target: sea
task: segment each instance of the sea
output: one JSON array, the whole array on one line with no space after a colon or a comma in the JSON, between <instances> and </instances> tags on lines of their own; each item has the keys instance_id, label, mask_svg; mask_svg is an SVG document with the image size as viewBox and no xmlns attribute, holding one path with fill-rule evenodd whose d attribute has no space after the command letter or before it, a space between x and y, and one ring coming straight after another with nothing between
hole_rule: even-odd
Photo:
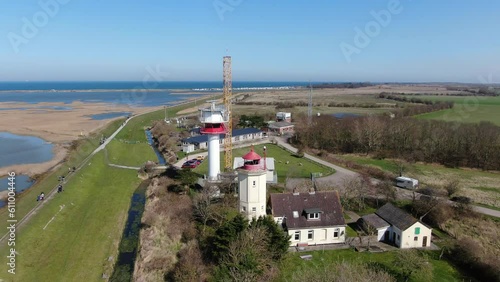
<instances>
[{"instance_id":1,"label":"sea","mask_svg":"<svg viewBox=\"0 0 500 282\"><path fill-rule=\"evenodd\" d=\"M94 103L98 102L137 107L147 107L169 105L176 104L190 98L196 98L201 96L207 92L216 92L222 90L222 83L213 81L203 82L199 81L185 82L160 82L153 84L154 88L146 88L142 82L135 82L129 81L127 82L0 82L0 103L5 102L12 102L36 104L45 102L71 104L76 101L87 103ZM233 91L246 91L272 89L292 89L306 86L308 83L300 82L233 82ZM190 92L190 94L176 93L172 93L172 90L183 90L183 92ZM60 107L55 110L68 110L67 107ZM0 110L5 110L8 108L4 108L0 106Z\"/></svg>"}]
</instances>

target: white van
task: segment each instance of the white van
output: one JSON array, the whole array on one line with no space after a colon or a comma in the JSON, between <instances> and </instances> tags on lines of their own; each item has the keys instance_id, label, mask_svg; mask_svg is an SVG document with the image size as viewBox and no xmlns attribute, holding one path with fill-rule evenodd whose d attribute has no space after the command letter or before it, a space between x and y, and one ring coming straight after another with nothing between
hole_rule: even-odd
<instances>
[{"instance_id":1,"label":"white van","mask_svg":"<svg viewBox=\"0 0 500 282\"><path fill-rule=\"evenodd\" d=\"M417 189L418 187L418 180L406 177L402 177L402 176L396 178L396 186L401 188L412 189Z\"/></svg>"}]
</instances>

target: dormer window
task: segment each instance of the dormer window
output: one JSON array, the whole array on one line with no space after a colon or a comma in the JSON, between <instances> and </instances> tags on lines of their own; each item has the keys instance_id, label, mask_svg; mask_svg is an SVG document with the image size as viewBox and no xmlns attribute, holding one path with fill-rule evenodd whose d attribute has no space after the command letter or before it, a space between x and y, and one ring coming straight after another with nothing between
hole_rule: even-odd
<instances>
[{"instance_id":1,"label":"dormer window","mask_svg":"<svg viewBox=\"0 0 500 282\"><path fill-rule=\"evenodd\" d=\"M320 218L320 213L322 213L323 212L319 209L317 208L313 208L311 209L305 209L304 211L308 220L319 220Z\"/></svg>"},{"instance_id":2,"label":"dormer window","mask_svg":"<svg viewBox=\"0 0 500 282\"><path fill-rule=\"evenodd\" d=\"M317 213L312 213L308 214L308 219L318 219L320 218L320 214L319 212Z\"/></svg>"}]
</instances>

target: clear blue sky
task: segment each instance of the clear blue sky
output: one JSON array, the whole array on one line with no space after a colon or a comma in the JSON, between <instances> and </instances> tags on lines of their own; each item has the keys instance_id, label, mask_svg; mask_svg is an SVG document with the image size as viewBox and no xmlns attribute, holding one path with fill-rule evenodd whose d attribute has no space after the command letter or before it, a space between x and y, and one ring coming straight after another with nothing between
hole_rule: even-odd
<instances>
[{"instance_id":1,"label":"clear blue sky","mask_svg":"<svg viewBox=\"0 0 500 282\"><path fill-rule=\"evenodd\" d=\"M500 82L500 0L399 0L401 12L391 14L391 20L374 35L366 46L355 46L356 27L362 30L375 19L370 13L388 9L391 0L350 1L330 0L286 0L146 0L17 0L0 2L0 81L50 80L140 80L147 74L146 67L159 65L161 70L169 73L168 80L221 80L222 56L229 54L233 56L233 80L297 81L441 81L478 82L478 76L493 75L493 81ZM66 2L44 23L44 12L39 2ZM341 48L342 42L359 49L347 61ZM38 31L33 34L22 32L26 25L23 18L36 25L38 16ZM220 17L213 3L220 5L238 3Z\"/></svg>"}]
</instances>

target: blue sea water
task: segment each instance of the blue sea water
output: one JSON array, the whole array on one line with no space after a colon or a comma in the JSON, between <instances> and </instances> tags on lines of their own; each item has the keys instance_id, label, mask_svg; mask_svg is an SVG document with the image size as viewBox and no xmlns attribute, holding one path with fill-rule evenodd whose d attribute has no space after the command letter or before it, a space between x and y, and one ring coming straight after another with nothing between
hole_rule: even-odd
<instances>
[{"instance_id":1,"label":"blue sea water","mask_svg":"<svg viewBox=\"0 0 500 282\"><path fill-rule=\"evenodd\" d=\"M219 91L222 87L222 82L160 82L154 87L156 91L149 91L145 89L142 82L0 82L0 102L10 102L29 103L36 104L46 102L72 104L75 100L88 103L97 102L126 105L137 107L144 107L170 105L178 103L189 98L195 98L202 95L190 94L186 95L181 93L172 94L168 89L180 89L198 91ZM233 82L233 89L247 90L267 88L294 87L300 87L308 84L299 82ZM33 92L21 92L24 91L35 91Z\"/></svg>"},{"instance_id":2,"label":"blue sea water","mask_svg":"<svg viewBox=\"0 0 500 282\"><path fill-rule=\"evenodd\" d=\"M53 157L53 145L40 138L32 136L22 136L0 131L0 167L2 167L19 164L43 163L52 159Z\"/></svg>"},{"instance_id":3,"label":"blue sea water","mask_svg":"<svg viewBox=\"0 0 500 282\"><path fill-rule=\"evenodd\" d=\"M101 120L110 119L118 117L124 117L128 116L132 114L131 112L108 112L110 113L106 113L91 115L91 118L95 120Z\"/></svg>"},{"instance_id":4,"label":"blue sea water","mask_svg":"<svg viewBox=\"0 0 500 282\"><path fill-rule=\"evenodd\" d=\"M105 89L109 90L114 89L145 89L143 82L137 81L124 81L110 82L100 81L94 82L90 81L86 82L74 82L67 81L63 82L0 82L0 91L5 90L72 90ZM163 82L158 82L153 85L155 89L201 89L222 88L222 81L165 81ZM233 88L254 88L265 87L306 86L310 83L304 82L275 82L253 81L247 82L241 81L235 81L233 84Z\"/></svg>"}]
</instances>

